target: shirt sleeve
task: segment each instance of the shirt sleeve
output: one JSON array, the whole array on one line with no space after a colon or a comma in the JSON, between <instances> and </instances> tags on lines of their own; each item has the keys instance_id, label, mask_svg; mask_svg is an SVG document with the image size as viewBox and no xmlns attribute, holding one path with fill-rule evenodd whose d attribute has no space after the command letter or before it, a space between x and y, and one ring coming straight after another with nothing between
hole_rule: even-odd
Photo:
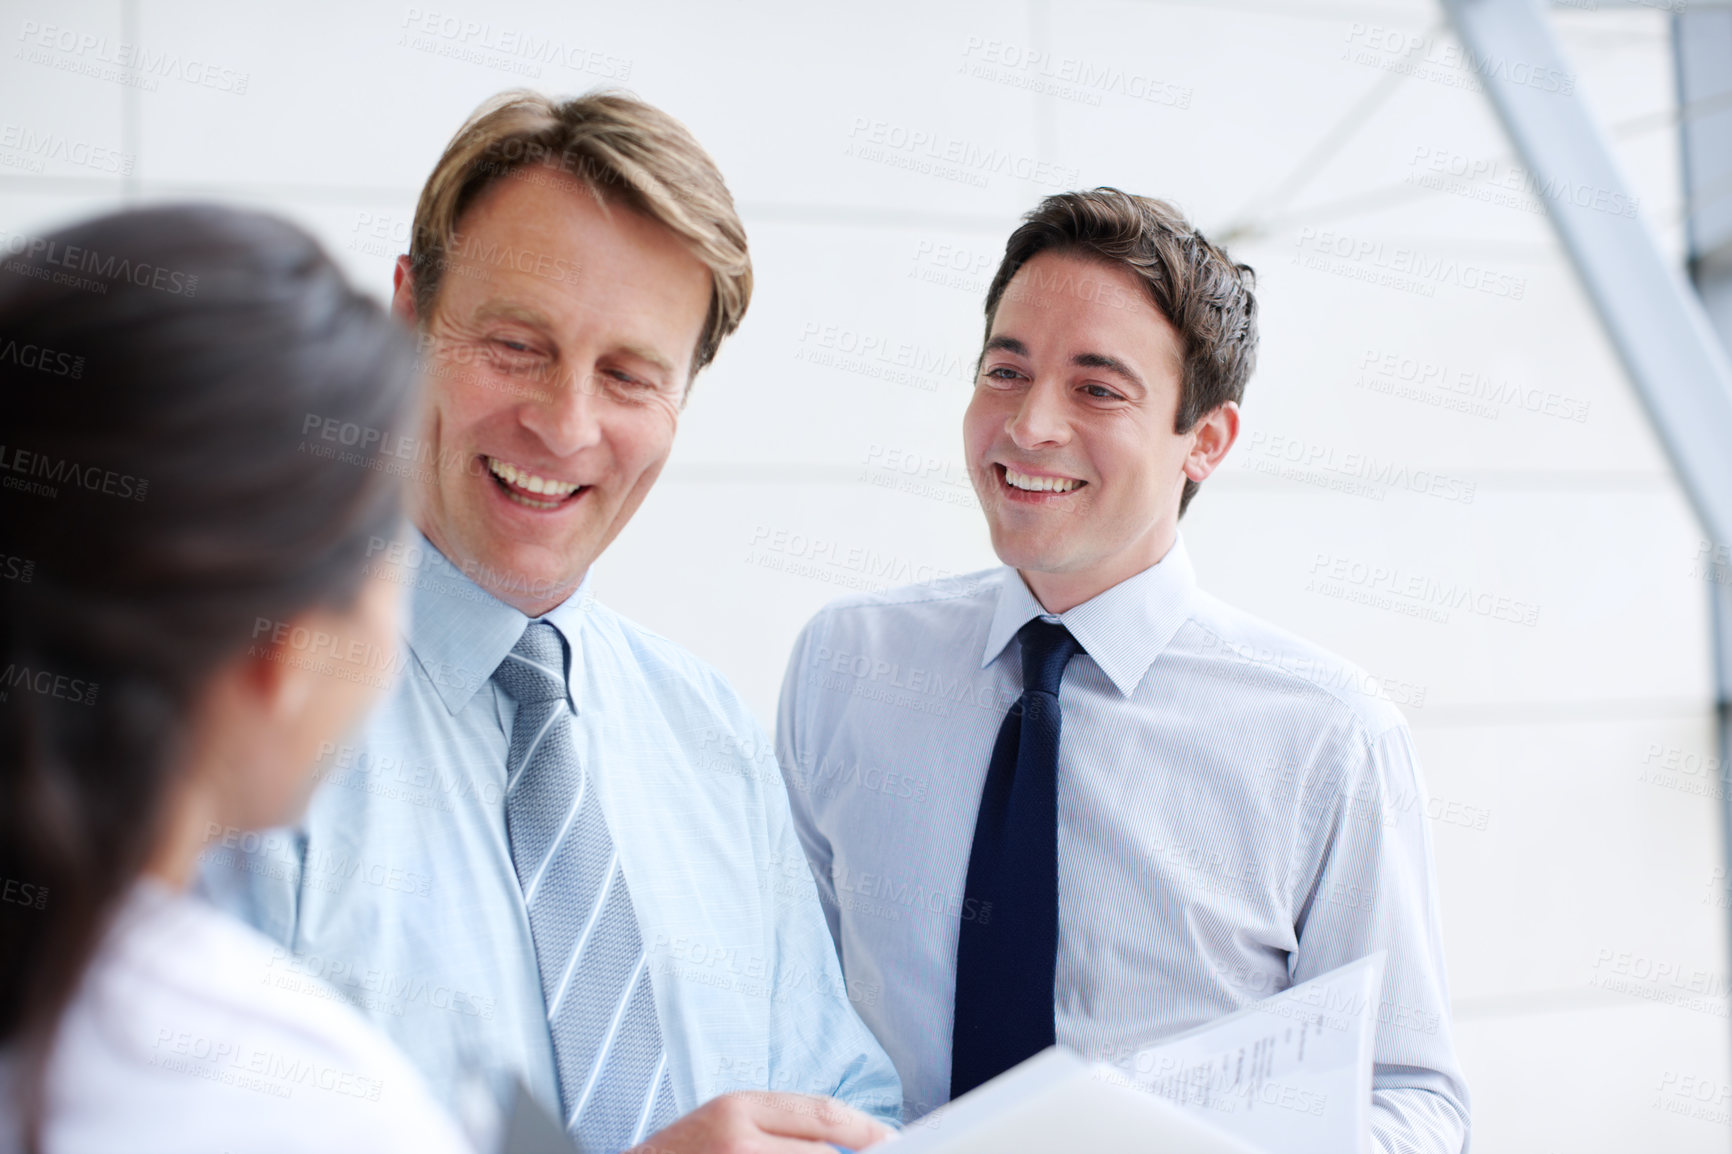
<instances>
[{"instance_id":1,"label":"shirt sleeve","mask_svg":"<svg viewBox=\"0 0 1732 1154\"><path fill-rule=\"evenodd\" d=\"M839 907L832 876L833 851L827 838L818 830L811 807L811 786L815 778L816 753L806 746L805 739L815 730L806 714L810 699L801 674L808 666L821 620L815 619L804 628L796 640L783 681L777 717L776 751L779 766L787 789L794 827L816 887L835 948L841 950Z\"/></svg>"},{"instance_id":2,"label":"shirt sleeve","mask_svg":"<svg viewBox=\"0 0 1732 1154\"><path fill-rule=\"evenodd\" d=\"M282 827L263 831L211 830L195 881L195 889L211 903L259 931L285 949L293 949L300 881L305 857L306 835L300 827Z\"/></svg>"},{"instance_id":3,"label":"shirt sleeve","mask_svg":"<svg viewBox=\"0 0 1732 1154\"><path fill-rule=\"evenodd\" d=\"M816 883L788 805L781 805L769 828L774 877L775 933L770 1034L771 1088L830 1095L894 1127L899 1125L902 1102L900 1079L890 1059L858 1014L855 1001L883 997L883 990L846 984ZM796 665L805 639L796 648ZM785 793L803 797L797 788Z\"/></svg>"},{"instance_id":4,"label":"shirt sleeve","mask_svg":"<svg viewBox=\"0 0 1732 1154\"><path fill-rule=\"evenodd\" d=\"M1469 1132L1469 1096L1454 1050L1425 794L1410 734L1402 723L1365 742L1343 768L1322 770L1315 778L1307 811L1316 815L1294 872L1299 947L1289 962L1294 985L1379 950L1388 950L1376 1038L1371 1129L1375 1149L1392 1154L1456 1154L1465 1150Z\"/></svg>"}]
</instances>

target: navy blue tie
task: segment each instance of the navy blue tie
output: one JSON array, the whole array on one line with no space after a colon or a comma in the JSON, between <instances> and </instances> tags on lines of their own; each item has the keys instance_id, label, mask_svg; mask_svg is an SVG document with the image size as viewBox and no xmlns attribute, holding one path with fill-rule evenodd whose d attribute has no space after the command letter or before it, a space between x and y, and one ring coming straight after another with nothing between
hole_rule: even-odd
<instances>
[{"instance_id":1,"label":"navy blue tie","mask_svg":"<svg viewBox=\"0 0 1732 1154\"><path fill-rule=\"evenodd\" d=\"M959 1096L1055 1043L1054 988L1058 938L1057 765L1061 721L1058 694L1065 668L1081 648L1062 624L1035 618L1019 630L1024 690L1004 718L995 744L977 818L967 874L964 909L975 913L960 922L953 1029L951 1098Z\"/></svg>"}]
</instances>

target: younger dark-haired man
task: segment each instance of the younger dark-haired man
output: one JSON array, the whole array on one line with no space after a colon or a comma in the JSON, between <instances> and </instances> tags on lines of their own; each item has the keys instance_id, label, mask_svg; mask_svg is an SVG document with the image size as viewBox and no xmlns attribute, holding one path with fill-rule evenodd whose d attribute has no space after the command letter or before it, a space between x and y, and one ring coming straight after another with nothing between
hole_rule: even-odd
<instances>
[{"instance_id":1,"label":"younger dark-haired man","mask_svg":"<svg viewBox=\"0 0 1732 1154\"><path fill-rule=\"evenodd\" d=\"M910 1119L978 1085L1055 1041L1091 1057L1123 1060L1142 1047L1381 949L1388 952L1383 1004L1401 1009L1378 1025L1372 1134L1383 1151L1460 1151L1468 1130L1468 1095L1453 1052L1429 838L1423 819L1416 756L1404 719L1357 670L1198 591L1176 524L1187 502L1232 447L1257 345L1251 277L1164 203L1100 188L1048 198L1013 235L988 295L986 341L964 427L965 456L1003 568L830 604L799 637L784 682L778 728L780 762L847 976L894 993L862 1013L898 1067Z\"/></svg>"}]
</instances>

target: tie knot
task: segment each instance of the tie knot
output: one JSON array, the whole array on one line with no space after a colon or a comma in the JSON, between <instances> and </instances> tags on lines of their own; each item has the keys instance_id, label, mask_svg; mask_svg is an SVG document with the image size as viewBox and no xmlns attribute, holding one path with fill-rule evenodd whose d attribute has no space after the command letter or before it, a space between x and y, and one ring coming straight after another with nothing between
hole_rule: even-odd
<instances>
[{"instance_id":1,"label":"tie knot","mask_svg":"<svg viewBox=\"0 0 1732 1154\"><path fill-rule=\"evenodd\" d=\"M1056 697L1065 669L1072 657L1081 651L1081 646L1061 623L1049 622L1037 617L1026 623L1018 633L1022 653L1024 693L1041 692Z\"/></svg>"},{"instance_id":2,"label":"tie knot","mask_svg":"<svg viewBox=\"0 0 1732 1154\"><path fill-rule=\"evenodd\" d=\"M560 634L550 623L533 622L528 625L519 641L495 671L494 678L520 706L565 699L566 695L564 644Z\"/></svg>"}]
</instances>

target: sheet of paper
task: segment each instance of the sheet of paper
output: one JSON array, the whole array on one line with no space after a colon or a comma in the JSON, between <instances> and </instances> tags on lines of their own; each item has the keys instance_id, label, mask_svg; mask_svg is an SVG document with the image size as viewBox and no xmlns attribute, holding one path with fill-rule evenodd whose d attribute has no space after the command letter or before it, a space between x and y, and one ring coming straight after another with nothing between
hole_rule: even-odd
<instances>
[{"instance_id":1,"label":"sheet of paper","mask_svg":"<svg viewBox=\"0 0 1732 1154\"><path fill-rule=\"evenodd\" d=\"M1385 956L1381 951L1143 1051L1116 1070L1127 1082L1172 1103L1272 1154L1337 1154L1368 1151L1372 1061Z\"/></svg>"},{"instance_id":2,"label":"sheet of paper","mask_svg":"<svg viewBox=\"0 0 1732 1154\"><path fill-rule=\"evenodd\" d=\"M1113 1154L1260 1154L1257 1149L1197 1119L1184 1110L1126 1085L1108 1066L1089 1064L1069 1050L1054 1046L919 1121L879 1148L899 1154L1050 1154L1067 1151L1109 1151Z\"/></svg>"}]
</instances>

